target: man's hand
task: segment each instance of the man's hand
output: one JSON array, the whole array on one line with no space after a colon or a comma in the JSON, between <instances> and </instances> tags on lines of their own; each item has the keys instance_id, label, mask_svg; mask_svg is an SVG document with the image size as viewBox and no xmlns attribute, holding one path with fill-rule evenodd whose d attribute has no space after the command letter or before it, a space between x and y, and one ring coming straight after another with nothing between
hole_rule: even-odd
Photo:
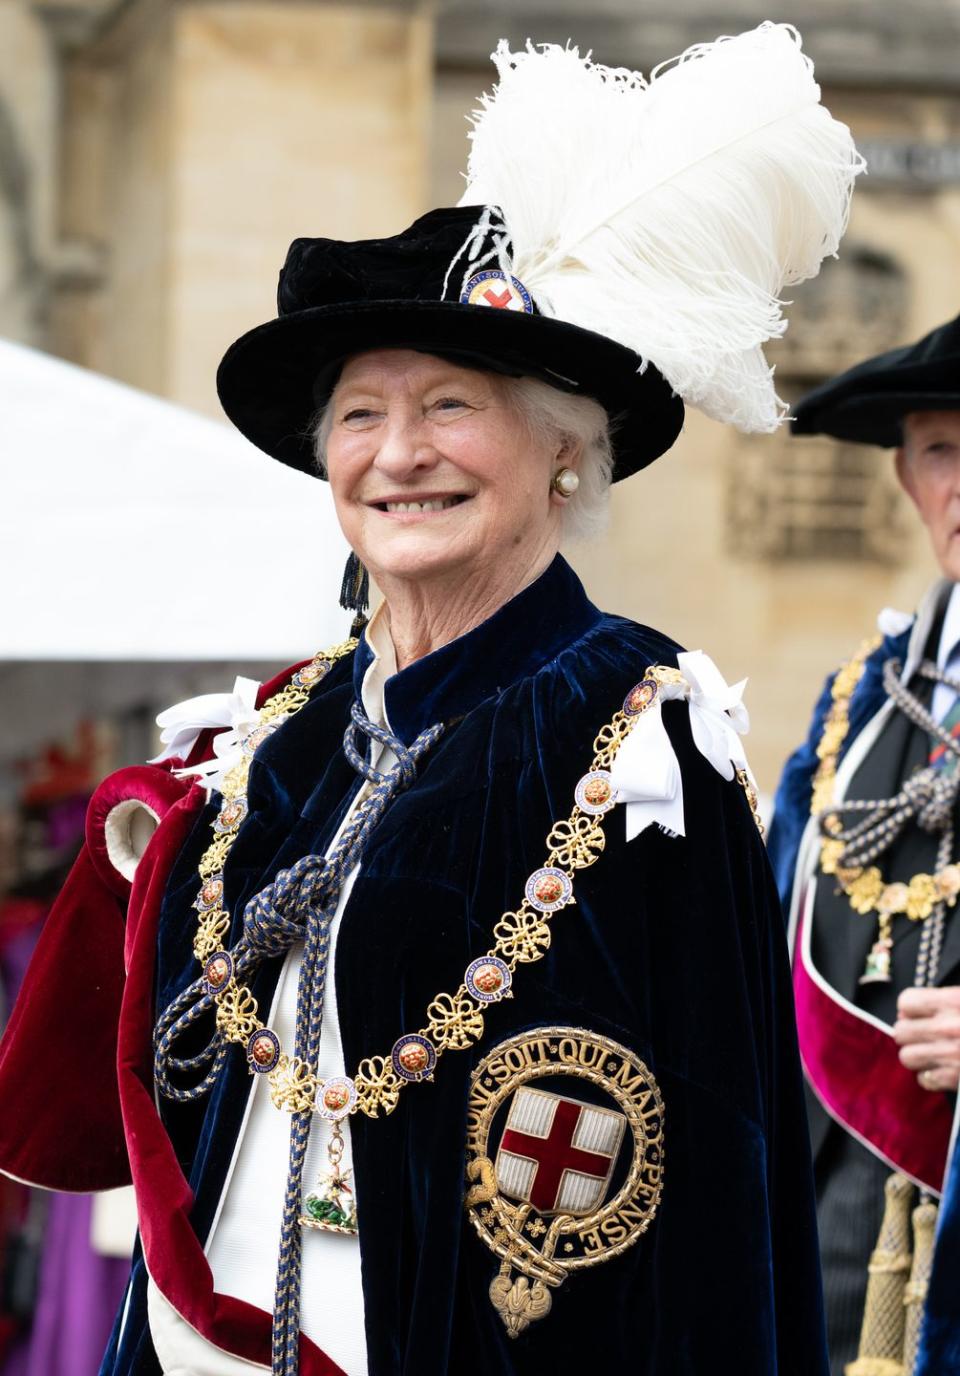
<instances>
[{"instance_id":1,"label":"man's hand","mask_svg":"<svg viewBox=\"0 0 960 1376\"><path fill-rule=\"evenodd\" d=\"M922 1088L932 1091L956 1091L960 1085L960 987L908 988L898 998L898 1017L893 1029L894 1038L900 1048L900 1060L905 1067L918 1073L918 1081Z\"/></svg>"}]
</instances>

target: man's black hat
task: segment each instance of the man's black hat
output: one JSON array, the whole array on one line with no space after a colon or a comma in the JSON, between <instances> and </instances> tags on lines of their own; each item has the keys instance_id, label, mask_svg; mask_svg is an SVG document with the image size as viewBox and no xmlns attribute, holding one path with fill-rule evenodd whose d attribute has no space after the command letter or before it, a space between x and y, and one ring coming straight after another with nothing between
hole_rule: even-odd
<instances>
[{"instance_id":1,"label":"man's black hat","mask_svg":"<svg viewBox=\"0 0 960 1376\"><path fill-rule=\"evenodd\" d=\"M290 248L278 284L278 318L245 334L227 351L216 381L224 411L243 434L269 455L306 472L315 473L313 420L329 397L344 361L355 353L382 348L410 348L508 375L537 377L566 392L592 397L604 406L612 422L615 482L651 463L675 442L683 423L684 405L652 364L643 369L636 353L600 334L542 314L521 282L500 266L506 256L499 214L477 205L431 211L399 235L384 239L347 242L325 239L297 239Z\"/></svg>"},{"instance_id":2,"label":"man's black hat","mask_svg":"<svg viewBox=\"0 0 960 1376\"><path fill-rule=\"evenodd\" d=\"M909 346L898 348L863 362L810 392L796 404L792 424L795 435L827 434L840 439L890 448L902 444L902 420L908 413L929 410L960 410L960 315Z\"/></svg>"}]
</instances>

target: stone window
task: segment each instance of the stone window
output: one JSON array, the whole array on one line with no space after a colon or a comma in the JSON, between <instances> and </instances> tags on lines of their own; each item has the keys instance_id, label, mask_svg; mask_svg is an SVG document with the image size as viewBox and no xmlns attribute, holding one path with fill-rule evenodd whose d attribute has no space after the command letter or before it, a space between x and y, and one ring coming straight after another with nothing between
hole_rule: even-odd
<instances>
[{"instance_id":1,"label":"stone window","mask_svg":"<svg viewBox=\"0 0 960 1376\"><path fill-rule=\"evenodd\" d=\"M727 487L727 532L730 551L741 557L772 560L895 560L901 543L902 503L888 456L873 447L837 442L827 438L791 438L786 426L774 435L747 437L730 458ZM906 311L906 282L901 269L890 259L855 245L839 260L829 260L818 278L795 289L788 334L768 350L768 358L776 365L777 393L790 404L828 377L901 341Z\"/></svg>"}]
</instances>

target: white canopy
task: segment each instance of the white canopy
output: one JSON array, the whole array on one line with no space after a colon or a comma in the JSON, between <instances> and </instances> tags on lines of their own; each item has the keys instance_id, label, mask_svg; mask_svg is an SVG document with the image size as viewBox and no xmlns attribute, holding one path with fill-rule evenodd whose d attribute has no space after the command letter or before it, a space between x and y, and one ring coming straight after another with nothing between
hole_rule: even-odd
<instances>
[{"instance_id":1,"label":"white canopy","mask_svg":"<svg viewBox=\"0 0 960 1376\"><path fill-rule=\"evenodd\" d=\"M270 460L230 427L26 347L0 340L0 660L267 660L285 664L345 637L350 619L336 601L348 548L339 530L327 485Z\"/></svg>"}]
</instances>

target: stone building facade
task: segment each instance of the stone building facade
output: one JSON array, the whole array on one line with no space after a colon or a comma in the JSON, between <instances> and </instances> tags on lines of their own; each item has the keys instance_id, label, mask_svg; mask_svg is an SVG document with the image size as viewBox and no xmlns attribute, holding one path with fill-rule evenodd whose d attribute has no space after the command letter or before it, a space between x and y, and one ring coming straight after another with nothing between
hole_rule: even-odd
<instances>
[{"instance_id":1,"label":"stone building facade","mask_svg":"<svg viewBox=\"0 0 960 1376\"><path fill-rule=\"evenodd\" d=\"M776 17L798 24L833 112L849 122L872 167L856 193L851 226L839 259L794 294L791 329L774 350L781 394L789 398L860 357L914 337L960 310L960 6L931 0L900 6L886 0L799 0L788 8L745 0L690 0L654 15L630 0L607 0L588 8L571 0L354 0L0 0L0 335L16 338L212 414L219 414L212 379L223 348L240 332L272 314L275 277L287 245L298 233L358 237L397 230L430 206L456 201L466 149L466 115L492 75L487 56L498 37L577 42L602 61L646 69L690 44ZM571 551L595 599L711 652L730 679L751 675L752 759L763 787L771 789L784 754L799 737L823 674L870 632L881 605L911 606L934 571L917 522L892 484L890 456L855 447L769 436L746 439L693 413L672 455L615 492L610 531L598 545Z\"/></svg>"}]
</instances>

